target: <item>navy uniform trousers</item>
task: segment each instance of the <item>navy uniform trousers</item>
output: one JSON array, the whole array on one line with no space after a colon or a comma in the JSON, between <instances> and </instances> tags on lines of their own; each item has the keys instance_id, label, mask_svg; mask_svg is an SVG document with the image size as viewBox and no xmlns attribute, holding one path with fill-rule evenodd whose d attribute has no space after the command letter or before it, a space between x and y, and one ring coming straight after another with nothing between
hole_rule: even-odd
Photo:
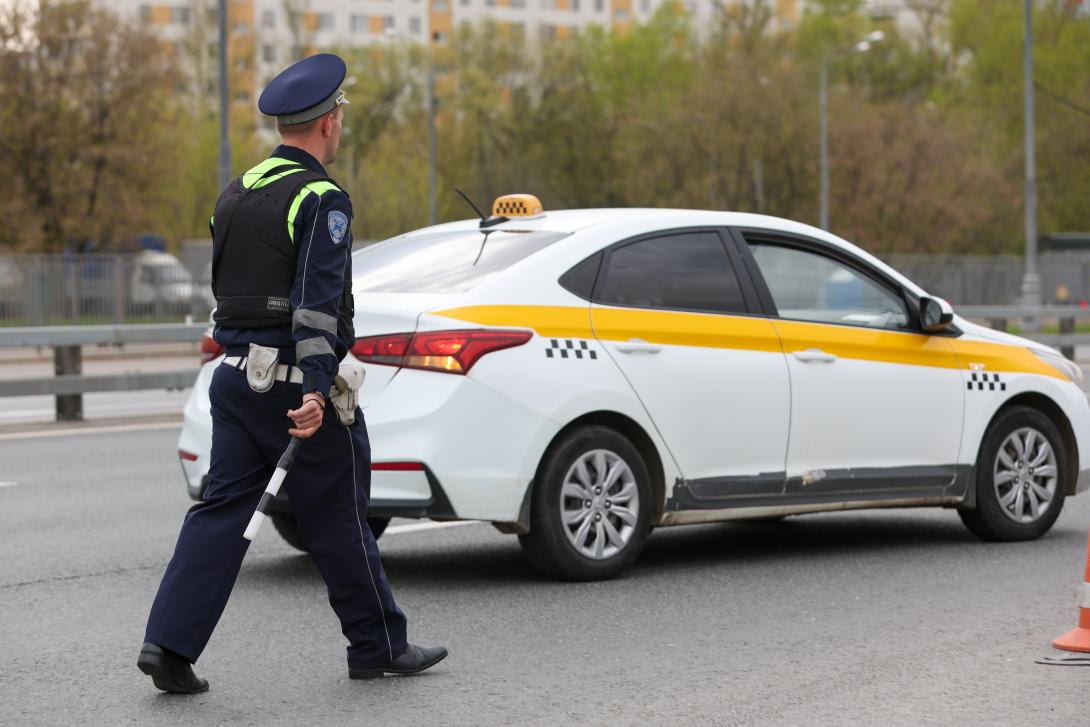
<instances>
[{"instance_id":1,"label":"navy uniform trousers","mask_svg":"<svg viewBox=\"0 0 1090 727\"><path fill-rule=\"evenodd\" d=\"M301 406L301 385L277 381L269 392L257 393L250 389L244 372L222 364L215 370L210 390L213 431L209 480L204 499L189 510L150 613L145 640L160 645L196 663L225 608L248 546L242 534L290 438L288 410ZM330 602L349 642L348 661L350 668L368 668L387 664L407 649L405 616L395 603L381 563L376 541L366 522L370 485L370 449L362 414L358 408L353 426L342 425L331 402L327 402L323 425L299 446L295 461L283 485L293 505L300 533L326 584Z\"/></svg>"}]
</instances>

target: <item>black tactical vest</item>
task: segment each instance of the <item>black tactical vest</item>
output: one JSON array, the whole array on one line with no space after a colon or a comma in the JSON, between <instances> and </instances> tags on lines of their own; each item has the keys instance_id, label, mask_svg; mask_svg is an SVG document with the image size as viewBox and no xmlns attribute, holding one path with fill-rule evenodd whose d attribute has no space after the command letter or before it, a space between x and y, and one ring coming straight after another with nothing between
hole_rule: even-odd
<instances>
[{"instance_id":1,"label":"black tactical vest","mask_svg":"<svg viewBox=\"0 0 1090 727\"><path fill-rule=\"evenodd\" d=\"M287 218L289 207L304 185L317 181L333 181L295 163L286 162L267 171L248 189L243 186L243 176L231 181L220 195L215 211L213 234L212 289L217 302L214 321L224 328L251 328L292 327L290 295L296 276L297 249L288 233ZM349 345L354 342L351 258L349 254L344 271L344 288L338 313L338 337ZM258 188L259 181L295 168L303 169ZM339 359L345 353L337 350Z\"/></svg>"}]
</instances>

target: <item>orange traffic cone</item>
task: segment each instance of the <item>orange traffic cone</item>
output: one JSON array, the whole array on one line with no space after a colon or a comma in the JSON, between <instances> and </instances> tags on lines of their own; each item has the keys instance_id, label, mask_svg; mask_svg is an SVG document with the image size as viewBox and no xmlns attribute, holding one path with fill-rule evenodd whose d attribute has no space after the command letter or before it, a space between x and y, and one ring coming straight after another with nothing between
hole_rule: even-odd
<instances>
[{"instance_id":1,"label":"orange traffic cone","mask_svg":"<svg viewBox=\"0 0 1090 727\"><path fill-rule=\"evenodd\" d=\"M1080 613L1077 627L1055 639L1052 643L1055 648L1068 651L1083 652L1090 652L1090 541L1088 541L1088 551L1087 564L1083 582L1080 591Z\"/></svg>"},{"instance_id":2,"label":"orange traffic cone","mask_svg":"<svg viewBox=\"0 0 1090 727\"><path fill-rule=\"evenodd\" d=\"M1079 602L1080 612L1077 627L1055 639L1052 643L1054 648L1066 651L1090 653L1090 543L1088 543L1088 555L1084 581L1081 585ZM1039 663L1064 663L1090 665L1090 658L1072 656L1063 657L1047 657Z\"/></svg>"}]
</instances>

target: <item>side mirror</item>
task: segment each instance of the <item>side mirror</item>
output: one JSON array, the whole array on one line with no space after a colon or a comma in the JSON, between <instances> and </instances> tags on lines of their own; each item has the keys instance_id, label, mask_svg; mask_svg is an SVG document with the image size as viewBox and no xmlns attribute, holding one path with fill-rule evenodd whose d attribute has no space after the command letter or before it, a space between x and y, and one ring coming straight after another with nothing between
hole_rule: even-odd
<instances>
[{"instance_id":1,"label":"side mirror","mask_svg":"<svg viewBox=\"0 0 1090 727\"><path fill-rule=\"evenodd\" d=\"M946 330L953 321L953 309L948 302L940 298L928 296L923 296L920 301L920 310L921 324L924 331L931 333L938 333Z\"/></svg>"}]
</instances>

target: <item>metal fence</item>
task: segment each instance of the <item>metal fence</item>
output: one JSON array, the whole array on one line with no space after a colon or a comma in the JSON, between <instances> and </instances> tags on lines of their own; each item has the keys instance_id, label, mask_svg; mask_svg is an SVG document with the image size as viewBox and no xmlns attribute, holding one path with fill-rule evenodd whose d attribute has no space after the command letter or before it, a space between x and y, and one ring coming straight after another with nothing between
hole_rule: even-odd
<instances>
[{"instance_id":1,"label":"metal fence","mask_svg":"<svg viewBox=\"0 0 1090 727\"><path fill-rule=\"evenodd\" d=\"M1024 258L1015 255L992 256L960 255L956 256L890 255L882 256L885 261L929 292L947 299L956 306L1009 305L1018 303L1024 270ZM1078 304L1082 301L1090 301L1090 254L1074 252L1051 252L1040 255L1038 263L1044 303L1057 305Z\"/></svg>"},{"instance_id":2,"label":"metal fence","mask_svg":"<svg viewBox=\"0 0 1090 727\"><path fill-rule=\"evenodd\" d=\"M188 316L197 321L206 320L214 304L210 286L210 267L198 259L186 265L177 257L161 252L144 251L139 253L117 254L0 254L0 324L29 326L77 324L133 323L183 320Z\"/></svg>"},{"instance_id":3,"label":"metal fence","mask_svg":"<svg viewBox=\"0 0 1090 727\"><path fill-rule=\"evenodd\" d=\"M49 325L136 323L207 319L214 302L210 286L211 241L183 242L180 258L159 251L119 254L0 254L0 325L42 326ZM891 265L930 292L950 300L955 306L1008 305L1019 303L1024 261L1020 256L948 256L892 255L884 257ZM1045 304L1070 305L1090 300L1090 253L1054 252L1040 255L1039 265Z\"/></svg>"}]
</instances>

